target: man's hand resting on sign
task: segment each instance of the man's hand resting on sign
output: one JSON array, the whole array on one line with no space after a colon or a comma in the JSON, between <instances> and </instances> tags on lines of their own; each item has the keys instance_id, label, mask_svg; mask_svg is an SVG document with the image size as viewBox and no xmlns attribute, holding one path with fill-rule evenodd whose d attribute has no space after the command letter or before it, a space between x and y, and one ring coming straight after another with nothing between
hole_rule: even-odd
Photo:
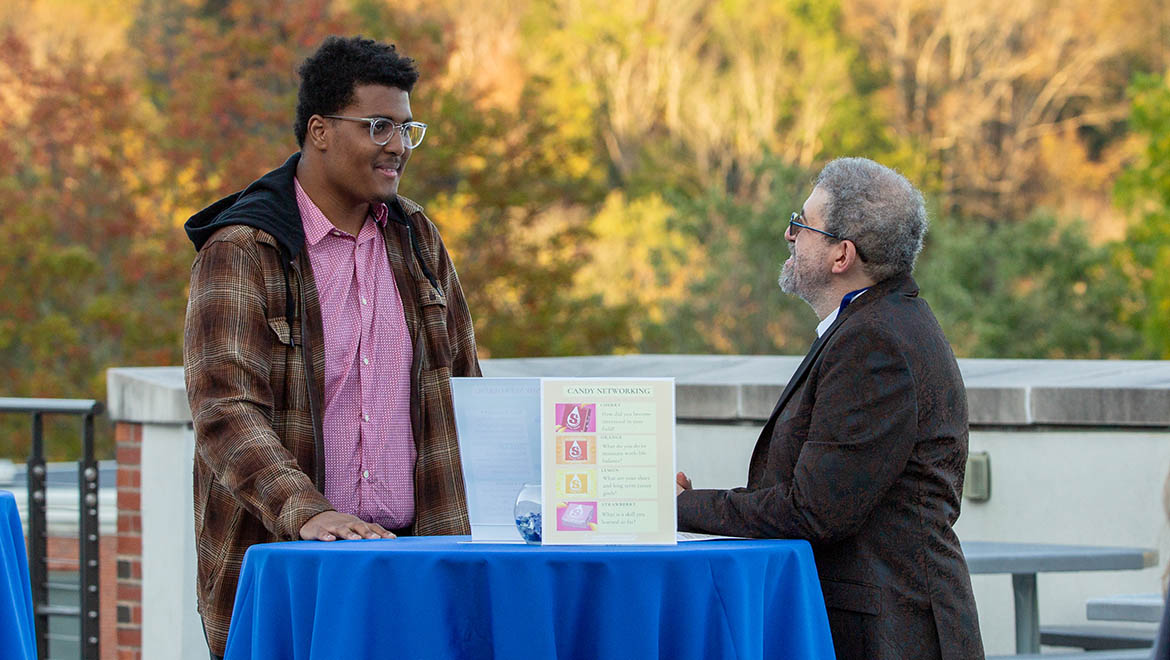
<instances>
[{"instance_id":1,"label":"man's hand resting on sign","mask_svg":"<svg viewBox=\"0 0 1170 660\"><path fill-rule=\"evenodd\" d=\"M690 490L692 486L691 480L682 472L678 472L676 476L676 497L685 490Z\"/></svg>"}]
</instances>

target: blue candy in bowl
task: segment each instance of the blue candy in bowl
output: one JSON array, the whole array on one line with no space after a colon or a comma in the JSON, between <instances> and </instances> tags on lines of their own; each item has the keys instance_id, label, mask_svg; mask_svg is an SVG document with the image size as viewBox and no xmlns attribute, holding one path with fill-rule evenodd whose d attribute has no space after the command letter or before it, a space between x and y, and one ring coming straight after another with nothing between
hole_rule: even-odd
<instances>
[{"instance_id":1,"label":"blue candy in bowl","mask_svg":"<svg viewBox=\"0 0 1170 660\"><path fill-rule=\"evenodd\" d=\"M514 510L515 523L519 532L528 544L541 544L541 484L524 484L518 494Z\"/></svg>"}]
</instances>

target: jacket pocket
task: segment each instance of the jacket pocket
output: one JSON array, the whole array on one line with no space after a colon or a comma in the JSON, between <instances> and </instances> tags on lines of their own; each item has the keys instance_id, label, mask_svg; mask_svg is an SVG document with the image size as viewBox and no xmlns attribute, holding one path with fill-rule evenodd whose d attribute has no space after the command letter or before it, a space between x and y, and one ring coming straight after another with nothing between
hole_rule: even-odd
<instances>
[{"instance_id":1,"label":"jacket pocket","mask_svg":"<svg viewBox=\"0 0 1170 660\"><path fill-rule=\"evenodd\" d=\"M447 325L447 301L442 292L438 291L426 281L418 282L418 304L420 312L422 341L425 341L424 351L427 361L423 369L433 369L451 366L451 353Z\"/></svg>"},{"instance_id":2,"label":"jacket pocket","mask_svg":"<svg viewBox=\"0 0 1170 660\"><path fill-rule=\"evenodd\" d=\"M267 318L270 329L274 332L279 343L287 346L292 344L292 335L288 321L285 317Z\"/></svg>"},{"instance_id":3,"label":"jacket pocket","mask_svg":"<svg viewBox=\"0 0 1170 660\"><path fill-rule=\"evenodd\" d=\"M282 316L267 319L267 323L273 334L269 378L273 408L273 422L287 410L308 410L308 405L304 370L300 351L304 349L300 344L299 328L290 325L286 318Z\"/></svg>"},{"instance_id":4,"label":"jacket pocket","mask_svg":"<svg viewBox=\"0 0 1170 660\"><path fill-rule=\"evenodd\" d=\"M826 608L842 610L878 616L881 612L881 603L882 591L876 586L860 582L823 579L822 577L821 582Z\"/></svg>"}]
</instances>

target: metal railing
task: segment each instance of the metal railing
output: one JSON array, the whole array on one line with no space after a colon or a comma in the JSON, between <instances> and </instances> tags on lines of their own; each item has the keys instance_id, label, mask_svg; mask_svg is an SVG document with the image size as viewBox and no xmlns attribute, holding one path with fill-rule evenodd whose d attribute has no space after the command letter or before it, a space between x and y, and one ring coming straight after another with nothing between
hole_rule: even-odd
<instances>
[{"instance_id":1,"label":"metal railing","mask_svg":"<svg viewBox=\"0 0 1170 660\"><path fill-rule=\"evenodd\" d=\"M27 464L29 569L34 610L38 659L43 660L48 657L48 616L77 616L80 620L81 659L98 660L100 647L99 584L98 464L94 457L94 418L104 410L100 401L79 399L0 398L0 414L30 414L32 419L32 444ZM79 510L79 606L50 605L47 547L48 533L46 517L46 465L44 451L44 415L83 415L82 442L82 455L78 462Z\"/></svg>"}]
</instances>

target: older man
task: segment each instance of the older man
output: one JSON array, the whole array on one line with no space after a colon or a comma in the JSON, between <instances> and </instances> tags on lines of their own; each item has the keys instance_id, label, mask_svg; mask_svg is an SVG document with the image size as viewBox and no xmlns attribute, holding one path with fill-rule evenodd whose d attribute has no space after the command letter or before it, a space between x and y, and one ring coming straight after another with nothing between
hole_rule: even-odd
<instances>
[{"instance_id":1,"label":"older man","mask_svg":"<svg viewBox=\"0 0 1170 660\"><path fill-rule=\"evenodd\" d=\"M754 449L746 487L729 490L694 490L684 473L678 474L678 519L681 528L701 532L752 537L807 539L813 546L837 655L842 659L983 658L976 610L967 567L952 524L958 518L968 439L968 417L965 390L952 350L911 275L928 224L922 196L902 175L872 161L847 157L825 166L801 212L792 214L785 236L791 255L783 265L779 286L805 300L821 319L816 340L782 394Z\"/></svg>"}]
</instances>

